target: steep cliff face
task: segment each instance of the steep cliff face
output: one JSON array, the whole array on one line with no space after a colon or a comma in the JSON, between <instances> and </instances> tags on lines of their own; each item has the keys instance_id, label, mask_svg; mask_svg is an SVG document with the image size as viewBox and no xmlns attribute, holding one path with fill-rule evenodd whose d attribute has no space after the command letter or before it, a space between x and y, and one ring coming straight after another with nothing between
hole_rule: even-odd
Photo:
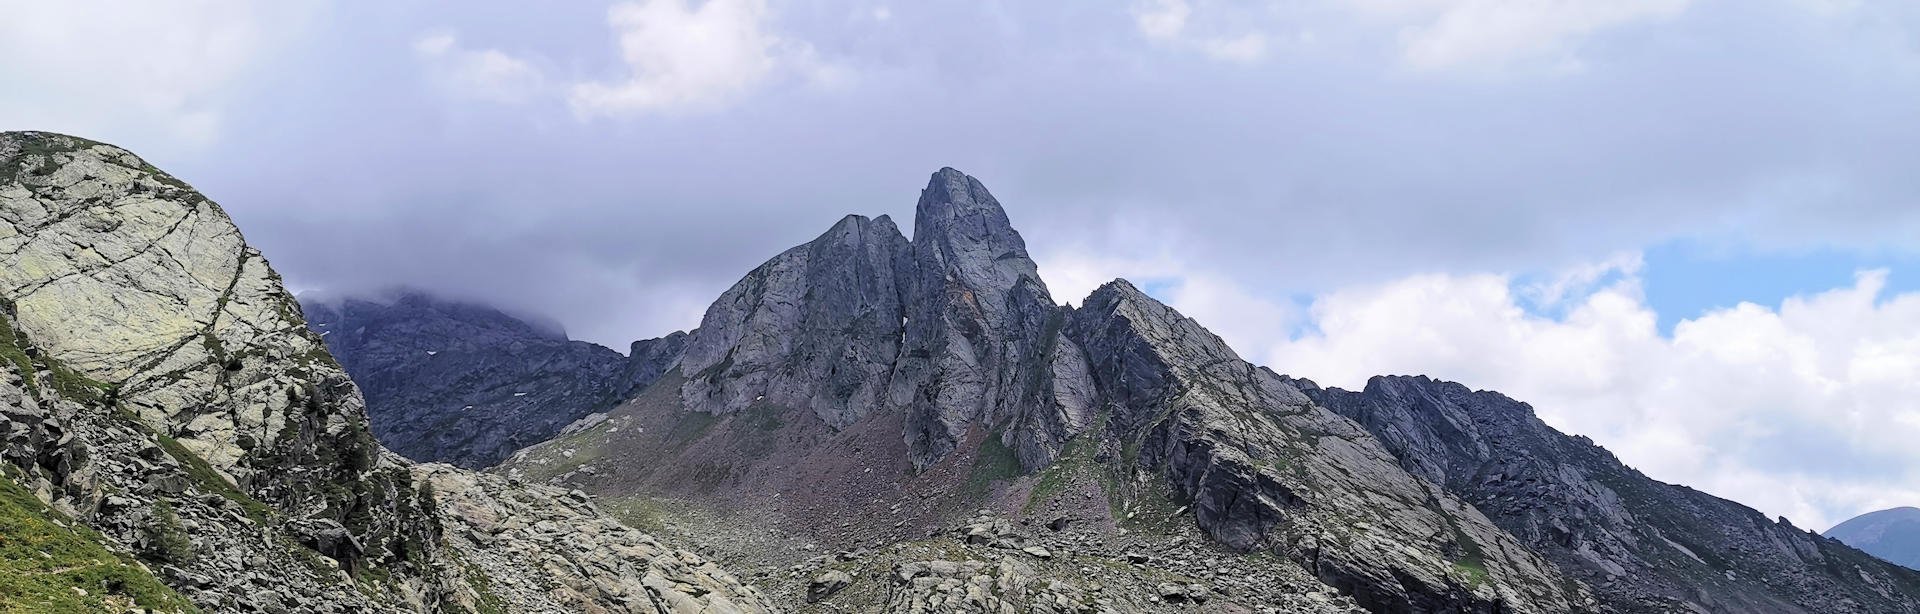
<instances>
[{"instance_id":1,"label":"steep cliff face","mask_svg":"<svg viewBox=\"0 0 1920 614\"><path fill-rule=\"evenodd\" d=\"M1021 239L994 198L979 181L950 168L934 174L917 206L914 241L907 241L888 218L846 217L816 240L788 250L749 273L710 307L681 364L681 395L687 408L719 415L755 406L806 407L831 428L843 429L882 409L895 410L902 418L911 463L920 470L948 456L973 427L990 428L1012 419L1030 427L1004 431L1028 469L1050 463L1066 437L1087 427L1089 390L1082 352L1057 334L1065 314L1054 305Z\"/></svg>"},{"instance_id":2,"label":"steep cliff face","mask_svg":"<svg viewBox=\"0 0 1920 614\"><path fill-rule=\"evenodd\" d=\"M1471 506L1400 469L1393 456L1356 424L1317 405L1279 376L1242 360L1215 335L1122 280L1102 286L1074 313L1067 330L1090 354L1108 418L1095 460L1105 458L1122 477L1146 471L1165 477L1182 501L1190 501L1196 523L1216 539L1234 549L1275 551L1301 563L1320 578L1374 611L1415 612L1448 610L1552 612L1590 605L1584 591L1565 582L1556 568L1524 547Z\"/></svg>"},{"instance_id":3,"label":"steep cliff face","mask_svg":"<svg viewBox=\"0 0 1920 614\"><path fill-rule=\"evenodd\" d=\"M1422 377L1375 377L1361 392L1321 388L1299 381L1317 401L1365 426L1408 470L1483 510L1494 522L1586 583L1614 610L1636 612L1912 612L1920 610L1920 575L1781 521L1771 521L1753 509L1687 488L1657 482L1620 463L1613 455L1582 438L1563 435L1538 419L1527 405L1501 395Z\"/></svg>"},{"instance_id":4,"label":"steep cliff face","mask_svg":"<svg viewBox=\"0 0 1920 614\"><path fill-rule=\"evenodd\" d=\"M1033 427L1006 431L1005 442L1015 448L1026 468L1035 469L1051 461L1066 437L1085 428L1090 415L1082 352L1058 335L1062 317L1027 252L1023 238L1011 226L1001 205L978 180L947 167L935 173L916 206L912 277L906 312L906 353L895 369L891 387L893 403L905 409L907 443L916 467L923 467L948 455L971 427L992 428L1011 418Z\"/></svg>"},{"instance_id":5,"label":"steep cliff face","mask_svg":"<svg viewBox=\"0 0 1920 614\"><path fill-rule=\"evenodd\" d=\"M633 358L591 343L570 340L557 327L539 325L480 305L440 299L418 291L402 290L382 298L301 298L308 323L363 392L373 433L387 448L417 461L440 461L471 468L490 467L519 448L551 438L568 425L634 396L673 363L688 337L684 332L636 343Z\"/></svg>"},{"instance_id":6,"label":"steep cliff face","mask_svg":"<svg viewBox=\"0 0 1920 614\"><path fill-rule=\"evenodd\" d=\"M413 465L373 442L359 393L313 333L263 257L245 243L222 210L186 185L119 148L63 135L0 132L0 333L0 411L6 419L5 475L56 513L86 525L90 542L130 558L201 609L216 611L537 611L563 593L580 595L566 602L585 610L630 611L677 599L749 609L767 606L755 593L718 570L696 569L668 550L578 551L557 535L594 532L590 502L562 503L542 492L501 486L481 499L512 507L518 520L504 526L486 513L441 513L477 497L471 488L439 495L452 468ZM139 575L124 566L97 570L125 575L113 581L96 574L64 574L78 595L132 591ZM511 566L486 563L495 550L473 536L482 528L493 536L524 536L525 558ZM626 588L608 557L625 566L693 581ZM116 596L162 607L176 604L150 593Z\"/></svg>"},{"instance_id":7,"label":"steep cliff face","mask_svg":"<svg viewBox=\"0 0 1920 614\"><path fill-rule=\"evenodd\" d=\"M852 424L884 405L886 380L901 351L903 272L909 270L907 241L887 217L848 216L812 242L792 248L752 271L720 297L706 312L699 330L693 335L681 363L681 396L689 409L717 414L742 410L756 404L809 409L819 420L838 429Z\"/></svg>"}]
</instances>

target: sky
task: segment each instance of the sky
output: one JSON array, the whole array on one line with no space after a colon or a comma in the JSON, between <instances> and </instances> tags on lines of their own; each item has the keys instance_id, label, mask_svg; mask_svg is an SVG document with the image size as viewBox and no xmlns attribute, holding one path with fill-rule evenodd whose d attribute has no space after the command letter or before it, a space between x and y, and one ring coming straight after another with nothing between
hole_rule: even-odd
<instances>
[{"instance_id":1,"label":"sky","mask_svg":"<svg viewBox=\"0 0 1920 614\"><path fill-rule=\"evenodd\" d=\"M1428 374L1527 400L1554 427L1590 436L1654 478L1691 485L1818 530L1868 510L1920 501L1920 358L1920 64L1920 4L1894 0L1654 0L924 1L638 0L622 2L38 2L0 1L0 129L51 129L119 144L181 177L223 205L296 290L350 295L403 284L557 319L576 337L613 346L694 326L707 303L758 262L820 233L847 212L907 219L929 173L949 165L981 178L1006 206L1059 301L1076 302L1099 283L1125 276L1222 335L1250 360L1327 385L1358 389L1371 374Z\"/></svg>"}]
</instances>

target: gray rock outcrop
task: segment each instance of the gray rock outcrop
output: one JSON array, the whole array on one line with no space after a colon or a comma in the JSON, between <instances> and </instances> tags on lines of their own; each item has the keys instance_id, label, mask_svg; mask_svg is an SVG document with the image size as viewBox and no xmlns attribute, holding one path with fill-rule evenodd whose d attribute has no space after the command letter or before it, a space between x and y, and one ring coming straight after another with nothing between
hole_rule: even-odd
<instances>
[{"instance_id":1,"label":"gray rock outcrop","mask_svg":"<svg viewBox=\"0 0 1920 614\"><path fill-rule=\"evenodd\" d=\"M5 416L4 478L89 530L109 550L134 556L155 575L206 612L542 611L570 590L570 610L615 612L719 612L771 610L764 598L698 561L595 519L591 508L541 492L501 486L499 478L412 464L375 443L358 392L322 344L262 256L246 244L222 210L190 187L116 147L54 133L0 132L0 332L0 416ZM500 549L470 538L490 509L534 528L515 547L512 565L489 565ZM75 594L88 594L84 576L73 576ZM632 590L633 577L663 579ZM601 541L581 538L597 532L618 534ZM493 585L539 590L491 591Z\"/></svg>"},{"instance_id":2,"label":"gray rock outcrop","mask_svg":"<svg viewBox=\"0 0 1920 614\"><path fill-rule=\"evenodd\" d=\"M1027 468L1042 467L1057 454L1063 441L1088 426L1091 389L1082 353L1058 334L1065 313L1053 303L1021 239L994 198L979 181L949 168L935 173L917 205L914 240L908 241L887 217L848 216L814 241L792 248L750 272L710 307L681 362L683 401L691 409L713 413L735 412L756 404L810 408L824 423L841 429L883 408L901 411L905 415L903 435L916 466L924 467L946 457L972 427L990 428L1012 419L1025 427L1004 431Z\"/></svg>"},{"instance_id":3,"label":"gray rock outcrop","mask_svg":"<svg viewBox=\"0 0 1920 614\"><path fill-rule=\"evenodd\" d=\"M1394 457L1354 423L1319 406L1276 374L1241 360L1218 337L1122 280L1100 287L1074 314L1066 330L1088 350L1111 416L1100 450L1127 471L1132 467L1161 474L1191 506L1198 525L1231 549L1274 551L1302 563L1315 575L1374 611L1431 611L1444 610L1554 612L1589 605L1583 590L1571 589L1557 569L1525 548L1471 506L1400 469Z\"/></svg>"},{"instance_id":4,"label":"gray rock outcrop","mask_svg":"<svg viewBox=\"0 0 1920 614\"><path fill-rule=\"evenodd\" d=\"M1562 434L1538 419L1528 405L1497 394L1424 377L1374 377L1362 391L1320 388L1305 380L1294 380L1319 402L1366 427L1411 472L1478 507L1498 525L1590 586L1611 609L1626 612L1913 612L1920 608L1920 576L1736 503L1693 490L1652 480L1586 439Z\"/></svg>"},{"instance_id":5,"label":"gray rock outcrop","mask_svg":"<svg viewBox=\"0 0 1920 614\"><path fill-rule=\"evenodd\" d=\"M783 253L755 269L712 304L687 347L679 369L686 376L680 394L690 409L712 413L737 412L755 404L808 408L822 421L840 429L884 406L887 377L901 350L902 271L907 269L908 242L887 217L847 216L816 240Z\"/></svg>"}]
</instances>

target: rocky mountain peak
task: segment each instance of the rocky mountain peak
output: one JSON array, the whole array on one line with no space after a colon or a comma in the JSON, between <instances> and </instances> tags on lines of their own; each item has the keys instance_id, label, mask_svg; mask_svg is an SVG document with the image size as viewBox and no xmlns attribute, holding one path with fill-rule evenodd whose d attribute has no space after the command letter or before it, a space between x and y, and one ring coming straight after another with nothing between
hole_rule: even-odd
<instances>
[{"instance_id":1,"label":"rocky mountain peak","mask_svg":"<svg viewBox=\"0 0 1920 614\"><path fill-rule=\"evenodd\" d=\"M979 180L951 168L943 168L932 176L916 207L914 242L916 261L926 276L940 282L952 282L984 295L980 300L995 304L1003 293L1025 280L1035 286L1041 296L1046 297L1046 289L1020 235L1013 227L1003 207ZM997 304L982 308L982 312L994 316Z\"/></svg>"}]
</instances>

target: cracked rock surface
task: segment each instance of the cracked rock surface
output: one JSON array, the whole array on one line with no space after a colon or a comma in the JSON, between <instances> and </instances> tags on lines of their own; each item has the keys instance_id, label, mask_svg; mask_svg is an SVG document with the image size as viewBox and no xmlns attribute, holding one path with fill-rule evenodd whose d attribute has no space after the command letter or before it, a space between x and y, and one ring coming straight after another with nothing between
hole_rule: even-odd
<instances>
[{"instance_id":1,"label":"cracked rock surface","mask_svg":"<svg viewBox=\"0 0 1920 614\"><path fill-rule=\"evenodd\" d=\"M437 611L754 612L773 608L760 595L692 556L608 522L582 501L443 466L418 466L381 448L370 434L360 394L307 324L264 257L247 245L222 211L191 188L117 147L55 133L0 132L0 333L0 415L4 415L4 479L28 491L82 537L130 560L205 612L433 612ZM489 511L507 517L513 544L482 544L472 536ZM64 576L77 596L129 587L83 575Z\"/></svg>"},{"instance_id":2,"label":"cracked rock surface","mask_svg":"<svg viewBox=\"0 0 1920 614\"><path fill-rule=\"evenodd\" d=\"M1529 406L1499 394L1423 377L1374 377L1362 391L1320 388L1309 381L1293 380L1314 399L1361 424L1396 455L1403 467L1483 510L1491 520L1586 583L1613 609L1626 612L1712 611L1821 612L1914 612L1920 595L1920 577L1904 569L1736 503L1684 487L1660 483L1628 467L1586 438L1563 435L1537 418Z\"/></svg>"}]
</instances>

